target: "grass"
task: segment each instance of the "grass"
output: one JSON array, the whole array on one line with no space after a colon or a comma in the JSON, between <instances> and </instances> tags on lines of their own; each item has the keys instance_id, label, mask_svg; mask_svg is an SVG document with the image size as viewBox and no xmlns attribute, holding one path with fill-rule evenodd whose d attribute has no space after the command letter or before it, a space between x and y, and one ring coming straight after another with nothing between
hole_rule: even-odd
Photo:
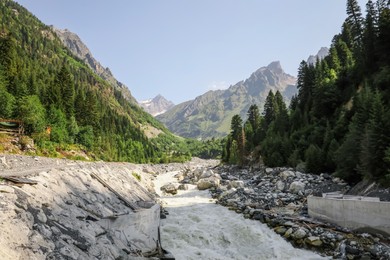
<instances>
[{"instance_id":1,"label":"grass","mask_svg":"<svg viewBox=\"0 0 390 260\"><path fill-rule=\"evenodd\" d=\"M141 177L138 173L134 172L132 172L132 175L139 181L141 181Z\"/></svg>"}]
</instances>

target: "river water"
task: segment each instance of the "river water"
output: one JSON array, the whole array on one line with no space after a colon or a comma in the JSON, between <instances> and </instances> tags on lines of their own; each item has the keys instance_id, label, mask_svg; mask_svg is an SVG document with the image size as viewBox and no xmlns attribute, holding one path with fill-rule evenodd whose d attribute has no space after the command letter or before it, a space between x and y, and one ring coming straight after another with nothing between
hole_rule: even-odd
<instances>
[{"instance_id":1,"label":"river water","mask_svg":"<svg viewBox=\"0 0 390 260\"><path fill-rule=\"evenodd\" d=\"M177 260L188 259L200 260L201 259L223 260L230 259L254 260L271 259L325 259L320 256L308 251L295 248L281 237L275 233L264 224L260 222L243 218L243 216L215 203L208 191L201 191L197 190L196 186L191 185L190 189L186 191L179 191L177 195L173 196L169 195L166 196L161 193L160 188L163 185L170 182L177 182L173 176L179 172L169 172L158 176L154 183L156 191L160 196L165 208L168 210L169 214L166 219L161 220L161 234L162 246L173 254Z\"/></svg>"}]
</instances>

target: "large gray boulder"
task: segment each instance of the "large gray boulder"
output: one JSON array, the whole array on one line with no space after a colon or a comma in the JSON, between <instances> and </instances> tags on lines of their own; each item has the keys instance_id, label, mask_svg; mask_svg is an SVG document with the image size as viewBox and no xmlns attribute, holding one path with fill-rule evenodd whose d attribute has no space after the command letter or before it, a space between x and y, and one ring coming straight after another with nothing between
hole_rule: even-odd
<instances>
[{"instance_id":1,"label":"large gray boulder","mask_svg":"<svg viewBox=\"0 0 390 260\"><path fill-rule=\"evenodd\" d=\"M205 190L213 187L215 188L219 187L220 183L220 180L217 178L213 177L209 177L209 178L200 179L197 184L197 188L200 190Z\"/></svg>"},{"instance_id":2,"label":"large gray boulder","mask_svg":"<svg viewBox=\"0 0 390 260\"><path fill-rule=\"evenodd\" d=\"M166 193L174 195L177 194L177 190L176 185L173 184L173 183L169 183L164 185L159 189L162 191Z\"/></svg>"}]
</instances>

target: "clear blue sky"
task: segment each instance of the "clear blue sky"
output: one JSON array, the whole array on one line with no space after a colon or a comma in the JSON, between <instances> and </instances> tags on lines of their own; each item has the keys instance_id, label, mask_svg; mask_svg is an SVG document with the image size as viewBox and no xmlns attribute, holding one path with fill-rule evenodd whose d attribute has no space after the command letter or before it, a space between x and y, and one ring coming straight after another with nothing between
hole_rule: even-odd
<instances>
[{"instance_id":1,"label":"clear blue sky","mask_svg":"<svg viewBox=\"0 0 390 260\"><path fill-rule=\"evenodd\" d=\"M66 28L77 34L88 47L96 59L104 66L109 68L117 79L127 85L136 99L141 100L151 98L160 93L175 104L192 99L211 89L225 88L249 77L251 73L275 60L279 60L287 73L295 76L300 62L307 59L309 55L314 54L323 46L328 47L334 35L340 32L342 24L346 17L346 0L181 0L16 0L46 24L62 29ZM359 0L363 9L366 0Z\"/></svg>"}]
</instances>

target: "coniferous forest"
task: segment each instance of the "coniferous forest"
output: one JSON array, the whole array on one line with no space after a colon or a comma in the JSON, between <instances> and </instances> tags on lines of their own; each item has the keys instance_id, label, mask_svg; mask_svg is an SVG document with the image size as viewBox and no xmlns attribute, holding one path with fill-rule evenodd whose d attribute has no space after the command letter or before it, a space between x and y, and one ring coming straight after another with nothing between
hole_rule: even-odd
<instances>
[{"instance_id":1,"label":"coniferous forest","mask_svg":"<svg viewBox=\"0 0 390 260\"><path fill-rule=\"evenodd\" d=\"M389 0L367 1L365 15L356 0L348 0L346 6L347 18L341 28L341 32L332 39L328 56L312 65L302 60L299 66L297 83L298 93L292 100L290 106L286 106L280 93L269 92L262 115L255 103L248 109L248 118L245 122L237 115L231 119L231 132L226 139L223 154L223 160L228 163L247 164L249 160L255 161L262 160L268 167L289 166L319 174L323 172L334 173L352 183L365 179L376 180L385 185L390 185L390 4Z\"/></svg>"},{"instance_id":2,"label":"coniferous forest","mask_svg":"<svg viewBox=\"0 0 390 260\"><path fill-rule=\"evenodd\" d=\"M149 162L164 162L188 160L193 155L208 157L214 156L221 149L212 142L201 143L194 140L186 140L173 135L160 123L136 105L125 99L120 91L99 77L83 62L74 56L60 41L50 27L42 23L34 16L24 8L14 1L0 1L0 118L7 119L17 119L23 121L26 135L33 137L40 154L48 156L56 156L58 150L77 149L86 150L92 153L96 158L111 161L126 161L142 163ZM149 138L141 128L146 127L158 129L160 133L157 137Z\"/></svg>"}]
</instances>

